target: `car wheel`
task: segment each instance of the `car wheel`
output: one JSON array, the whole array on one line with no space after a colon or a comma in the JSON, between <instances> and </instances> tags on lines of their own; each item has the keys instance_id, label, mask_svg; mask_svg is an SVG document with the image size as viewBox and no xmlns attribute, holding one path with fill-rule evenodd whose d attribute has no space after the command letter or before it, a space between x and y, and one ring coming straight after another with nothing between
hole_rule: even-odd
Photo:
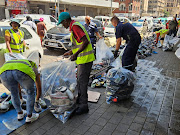
<instances>
[{"instance_id":1,"label":"car wheel","mask_svg":"<svg viewBox=\"0 0 180 135\"><path fill-rule=\"evenodd\" d=\"M50 51L51 51L55 49L52 47L45 47Z\"/></svg>"}]
</instances>

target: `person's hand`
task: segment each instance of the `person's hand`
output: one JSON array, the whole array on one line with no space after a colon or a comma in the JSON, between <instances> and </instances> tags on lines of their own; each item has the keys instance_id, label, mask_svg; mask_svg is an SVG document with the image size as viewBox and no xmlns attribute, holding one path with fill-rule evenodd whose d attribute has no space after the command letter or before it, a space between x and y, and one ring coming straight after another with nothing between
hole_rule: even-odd
<instances>
[{"instance_id":1,"label":"person's hand","mask_svg":"<svg viewBox=\"0 0 180 135\"><path fill-rule=\"evenodd\" d=\"M101 37L100 35L99 39L103 39L102 35Z\"/></svg>"},{"instance_id":2,"label":"person's hand","mask_svg":"<svg viewBox=\"0 0 180 135\"><path fill-rule=\"evenodd\" d=\"M118 56L118 50L115 50L114 54L114 58L117 58Z\"/></svg>"},{"instance_id":3,"label":"person's hand","mask_svg":"<svg viewBox=\"0 0 180 135\"><path fill-rule=\"evenodd\" d=\"M62 55L64 56L69 56L70 55L69 52L67 52Z\"/></svg>"},{"instance_id":4,"label":"person's hand","mask_svg":"<svg viewBox=\"0 0 180 135\"><path fill-rule=\"evenodd\" d=\"M73 61L77 60L77 54L73 54L70 58L71 61Z\"/></svg>"}]
</instances>

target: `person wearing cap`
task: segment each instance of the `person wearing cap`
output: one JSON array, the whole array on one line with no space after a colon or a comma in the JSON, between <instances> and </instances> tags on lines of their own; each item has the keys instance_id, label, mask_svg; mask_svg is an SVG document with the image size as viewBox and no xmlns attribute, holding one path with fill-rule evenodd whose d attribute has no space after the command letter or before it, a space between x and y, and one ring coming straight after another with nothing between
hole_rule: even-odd
<instances>
[{"instance_id":1,"label":"person wearing cap","mask_svg":"<svg viewBox=\"0 0 180 135\"><path fill-rule=\"evenodd\" d=\"M32 30L33 29L35 32L37 28L35 23L33 22L31 17L30 16L26 16L26 21L22 24L30 26Z\"/></svg>"},{"instance_id":2,"label":"person wearing cap","mask_svg":"<svg viewBox=\"0 0 180 135\"><path fill-rule=\"evenodd\" d=\"M25 116L27 113L26 122L29 123L30 123L38 119L39 115L40 114L34 113L32 113L33 111L35 99L35 92L36 88L35 87L35 83L39 85L37 85L37 89L41 89L40 75L38 73L37 67L35 63L31 61L23 59L24 60L12 60L5 62L5 63L0 69L0 78L3 84L11 93L11 95L12 103L18 114L17 117L18 120L22 120ZM27 95L27 99L26 106L27 112L21 108L21 104L19 96L19 90L18 86L20 83L20 86L26 90Z\"/></svg>"},{"instance_id":3,"label":"person wearing cap","mask_svg":"<svg viewBox=\"0 0 180 135\"><path fill-rule=\"evenodd\" d=\"M24 39L24 33L23 31L19 29L20 25L19 20L15 19L12 19L10 23L10 27L11 25L12 29L8 30L5 31L5 39L7 50L6 48L6 53L20 53L22 54L24 49L22 48L26 47L26 49L29 49L28 45L27 47L25 42Z\"/></svg>"},{"instance_id":4,"label":"person wearing cap","mask_svg":"<svg viewBox=\"0 0 180 135\"><path fill-rule=\"evenodd\" d=\"M39 20L41 22L37 23L37 33L39 36L41 41L41 45L42 45L42 41L44 37L45 33L45 29L47 32L47 29L44 22L43 23L44 19L44 18L41 17Z\"/></svg>"},{"instance_id":5,"label":"person wearing cap","mask_svg":"<svg viewBox=\"0 0 180 135\"><path fill-rule=\"evenodd\" d=\"M116 32L115 31L116 39L116 48L114 54L114 58L116 58L118 57L118 53L121 43L121 38L125 39L127 44L122 57L122 67L132 71L134 70L134 63L137 52L138 49L141 42L141 37L139 33L135 27L129 23L127 22L120 22L119 18L115 16L111 18L111 22L112 24L115 28Z\"/></svg>"},{"instance_id":6,"label":"person wearing cap","mask_svg":"<svg viewBox=\"0 0 180 135\"><path fill-rule=\"evenodd\" d=\"M98 38L102 39L103 37L99 34L96 24L92 22L90 17L88 16L86 16L85 19L86 25L85 23L85 28L89 35L91 42L92 45L95 51L95 46L94 46L96 43L96 34Z\"/></svg>"},{"instance_id":7,"label":"person wearing cap","mask_svg":"<svg viewBox=\"0 0 180 135\"><path fill-rule=\"evenodd\" d=\"M77 84L76 88L78 92L77 104L78 106L75 112L78 115L85 113L86 113L89 111L88 106L88 97L87 90L89 79L90 74L92 65L95 58L91 42L88 33L84 27L78 22L75 21L71 19L70 14L67 12L62 12L59 16L58 25L61 24L67 29L69 28L69 29L71 33L70 39L73 44L72 47L72 49L64 54L64 56L72 55L70 58L71 61L75 61L78 66L77 67Z\"/></svg>"}]
</instances>

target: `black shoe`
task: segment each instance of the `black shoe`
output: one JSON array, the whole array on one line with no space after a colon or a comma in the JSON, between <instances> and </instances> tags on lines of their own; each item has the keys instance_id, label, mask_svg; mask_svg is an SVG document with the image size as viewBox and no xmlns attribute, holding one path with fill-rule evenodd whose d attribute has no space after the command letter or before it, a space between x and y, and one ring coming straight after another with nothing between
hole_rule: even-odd
<instances>
[{"instance_id":1,"label":"black shoe","mask_svg":"<svg viewBox=\"0 0 180 135\"><path fill-rule=\"evenodd\" d=\"M86 113L90 112L89 111L89 109L87 108L79 108L81 107L77 108L77 110L75 112L76 115L80 115Z\"/></svg>"}]
</instances>

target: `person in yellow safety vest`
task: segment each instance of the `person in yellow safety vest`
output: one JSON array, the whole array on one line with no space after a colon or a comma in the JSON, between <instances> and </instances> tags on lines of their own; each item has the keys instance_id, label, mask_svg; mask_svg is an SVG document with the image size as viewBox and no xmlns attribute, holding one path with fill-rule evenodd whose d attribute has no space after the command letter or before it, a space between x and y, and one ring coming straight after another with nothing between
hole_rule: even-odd
<instances>
[{"instance_id":1,"label":"person in yellow safety vest","mask_svg":"<svg viewBox=\"0 0 180 135\"><path fill-rule=\"evenodd\" d=\"M160 30L155 32L156 36L156 45L158 43L159 39L160 36L160 42L162 46L164 41L165 35L169 33L169 30L167 29L162 29Z\"/></svg>"},{"instance_id":2,"label":"person in yellow safety vest","mask_svg":"<svg viewBox=\"0 0 180 135\"><path fill-rule=\"evenodd\" d=\"M34 113L33 112L32 114L35 100L35 91L36 89L34 84L36 83L37 89L41 89L40 75L38 73L37 67L35 63L34 62L23 59L24 60L12 60L5 62L5 63L0 69L0 78L3 84L11 93L11 97L12 103L18 114L17 117L18 120L22 120L27 113L26 122L28 123L32 122L38 119L39 115L40 114ZM27 96L27 100L26 107L27 111L23 110L22 110L19 96L19 92L18 84L19 84L26 90Z\"/></svg>"},{"instance_id":3,"label":"person in yellow safety vest","mask_svg":"<svg viewBox=\"0 0 180 135\"><path fill-rule=\"evenodd\" d=\"M178 19L178 28L180 28L180 19Z\"/></svg>"},{"instance_id":4,"label":"person in yellow safety vest","mask_svg":"<svg viewBox=\"0 0 180 135\"><path fill-rule=\"evenodd\" d=\"M12 19L10 25L13 28L9 30L6 30L5 33L5 38L7 47L6 52L7 53L20 53L22 54L24 49L23 48L29 49L29 48L26 44L24 40L24 32L18 28L20 27L19 20L15 19ZM37 91L37 95L35 104L34 108L36 112L40 112L42 109L43 108L46 108L46 105L44 101L40 98L41 94L41 91ZM21 101L21 103L24 103L25 101L21 95L21 89L19 85L19 90ZM40 107L42 106L42 108Z\"/></svg>"},{"instance_id":5,"label":"person in yellow safety vest","mask_svg":"<svg viewBox=\"0 0 180 135\"><path fill-rule=\"evenodd\" d=\"M88 97L87 90L89 79L90 74L93 62L95 59L91 42L90 43L90 38L86 30L80 23L73 20L71 20L70 14L67 12L62 12L59 16L59 20L58 25L61 24L62 24L67 30L68 26L71 32L71 36L70 39L73 44L72 49L64 54L64 56L67 56L72 54L74 54L70 57L71 61L75 61L78 66L77 69L77 84L76 88L78 91L78 97L77 102L78 106L75 112L78 115L85 113L86 113L89 111L88 106Z\"/></svg>"},{"instance_id":6,"label":"person in yellow safety vest","mask_svg":"<svg viewBox=\"0 0 180 135\"><path fill-rule=\"evenodd\" d=\"M26 49L29 49L28 45L27 47L25 42L24 39L24 32L19 29L20 25L19 22L20 21L16 19L12 19L10 23L10 27L11 25L12 29L8 30L5 31L5 38L7 49L6 48L6 53L21 53L22 55L23 51L23 47L26 47Z\"/></svg>"}]
</instances>

